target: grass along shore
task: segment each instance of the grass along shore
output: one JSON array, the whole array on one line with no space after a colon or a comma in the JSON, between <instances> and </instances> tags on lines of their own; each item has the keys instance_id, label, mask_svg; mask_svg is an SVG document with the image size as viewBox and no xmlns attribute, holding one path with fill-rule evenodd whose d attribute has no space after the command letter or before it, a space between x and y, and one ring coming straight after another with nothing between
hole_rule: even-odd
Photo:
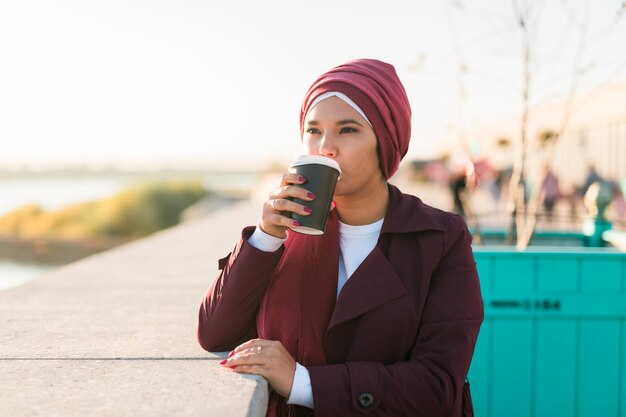
<instances>
[{"instance_id":1,"label":"grass along shore","mask_svg":"<svg viewBox=\"0 0 626 417\"><path fill-rule=\"evenodd\" d=\"M67 263L153 233L175 225L180 221L183 211L201 200L213 196L202 185L202 180L163 180L131 186L108 198L71 205L59 210L46 210L36 205L23 206L0 217L0 259L10 259L22 262L33 262L53 264Z\"/></svg>"}]
</instances>

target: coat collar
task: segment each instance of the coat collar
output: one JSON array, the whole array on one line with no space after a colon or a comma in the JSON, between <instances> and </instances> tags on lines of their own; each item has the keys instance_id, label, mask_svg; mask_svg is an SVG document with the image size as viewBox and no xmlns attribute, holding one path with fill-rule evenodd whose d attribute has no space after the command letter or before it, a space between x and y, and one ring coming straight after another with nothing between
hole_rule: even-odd
<instances>
[{"instance_id":1,"label":"coat collar","mask_svg":"<svg viewBox=\"0 0 626 417\"><path fill-rule=\"evenodd\" d=\"M373 250L363 261L348 280L341 291L328 327L329 330L338 325L377 307L402 296L408 292L402 281L378 244ZM385 233L408 233L429 230L444 230L443 217L440 211L423 203L419 198L404 194L396 187L388 184L390 196L389 207L381 231L381 235ZM416 256L420 256L416 251Z\"/></svg>"},{"instance_id":2,"label":"coat collar","mask_svg":"<svg viewBox=\"0 0 626 417\"><path fill-rule=\"evenodd\" d=\"M420 199L411 195L403 194L398 188L391 184L388 184L389 194L389 207L381 230L381 234L388 233L405 233L418 232L428 230L444 230L443 217L440 210L427 205Z\"/></svg>"},{"instance_id":3,"label":"coat collar","mask_svg":"<svg viewBox=\"0 0 626 417\"><path fill-rule=\"evenodd\" d=\"M363 260L341 290L328 327L329 329L401 296L407 293L407 289L378 246Z\"/></svg>"}]
</instances>

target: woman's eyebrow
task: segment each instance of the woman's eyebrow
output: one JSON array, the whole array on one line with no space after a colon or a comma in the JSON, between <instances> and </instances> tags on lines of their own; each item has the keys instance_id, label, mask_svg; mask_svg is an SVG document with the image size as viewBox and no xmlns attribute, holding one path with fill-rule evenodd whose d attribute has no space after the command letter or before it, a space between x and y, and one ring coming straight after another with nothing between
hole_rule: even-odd
<instances>
[{"instance_id":1,"label":"woman's eyebrow","mask_svg":"<svg viewBox=\"0 0 626 417\"><path fill-rule=\"evenodd\" d=\"M363 125L357 121L353 119L345 119L347 120L342 120L337 122L336 124L340 126L348 124L356 124L362 127Z\"/></svg>"},{"instance_id":2,"label":"woman's eyebrow","mask_svg":"<svg viewBox=\"0 0 626 417\"><path fill-rule=\"evenodd\" d=\"M341 120L336 122L336 125L342 126L348 124L356 124L362 127L363 127L363 125L357 121L353 119L344 119L346 120ZM308 125L316 126L320 124L318 121L314 120L310 120L305 123Z\"/></svg>"}]
</instances>

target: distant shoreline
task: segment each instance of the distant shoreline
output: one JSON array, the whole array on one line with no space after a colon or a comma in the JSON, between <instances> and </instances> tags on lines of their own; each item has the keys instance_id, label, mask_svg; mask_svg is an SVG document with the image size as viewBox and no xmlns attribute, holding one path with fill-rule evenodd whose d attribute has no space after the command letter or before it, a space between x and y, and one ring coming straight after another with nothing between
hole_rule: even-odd
<instances>
[{"instance_id":1,"label":"distant shoreline","mask_svg":"<svg viewBox=\"0 0 626 417\"><path fill-rule=\"evenodd\" d=\"M184 167L156 167L152 169L149 167L140 167L133 169L127 167L107 166L101 166L97 167L76 165L72 166L45 167L41 168L33 167L17 167L11 168L0 164L0 179L33 178L66 177L113 177L136 178L141 180L150 179L174 178L181 177L185 178L192 177L203 177L217 175L251 175L266 171L271 170L272 166L257 168L252 166L226 169L215 167L208 165L200 167L196 166Z\"/></svg>"},{"instance_id":2,"label":"distant shoreline","mask_svg":"<svg viewBox=\"0 0 626 417\"><path fill-rule=\"evenodd\" d=\"M143 237L120 237L104 236L73 240L67 239L34 238L24 239L0 236L0 260L4 260L27 264L36 264L56 266L64 265L142 238ZM199 201L186 209L181 215L181 223L205 216L216 210L220 209L246 198L240 195L226 195L212 194Z\"/></svg>"}]
</instances>

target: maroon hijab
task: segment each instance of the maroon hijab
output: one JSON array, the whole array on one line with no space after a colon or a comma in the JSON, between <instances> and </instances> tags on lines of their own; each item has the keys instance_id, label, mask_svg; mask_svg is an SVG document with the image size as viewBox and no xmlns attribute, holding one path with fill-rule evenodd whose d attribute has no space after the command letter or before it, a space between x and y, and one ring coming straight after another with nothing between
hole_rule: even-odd
<instances>
[{"instance_id":1,"label":"maroon hijab","mask_svg":"<svg viewBox=\"0 0 626 417\"><path fill-rule=\"evenodd\" d=\"M343 93L356 103L365 114L372 125L379 144L381 168L385 178L389 179L396 171L401 160L407 152L411 133L411 108L404 88L393 66L381 61L370 59L357 59L338 66L321 75L311 86L307 92L302 104L300 116L300 134L303 135L303 123L313 101L322 94L335 91Z\"/></svg>"},{"instance_id":2,"label":"maroon hijab","mask_svg":"<svg viewBox=\"0 0 626 417\"><path fill-rule=\"evenodd\" d=\"M292 232L285 244L285 250L275 271L270 284L261 303L257 320L257 330L259 338L271 340L279 340L297 362L306 367L326 364L326 356L323 343L324 336L334 310L337 292L339 259L339 225L336 211L332 211L328 219L325 234L320 236L310 236ZM285 399L272 392L268 409L267 417L275 417L308 415L304 407L287 406Z\"/></svg>"}]
</instances>

